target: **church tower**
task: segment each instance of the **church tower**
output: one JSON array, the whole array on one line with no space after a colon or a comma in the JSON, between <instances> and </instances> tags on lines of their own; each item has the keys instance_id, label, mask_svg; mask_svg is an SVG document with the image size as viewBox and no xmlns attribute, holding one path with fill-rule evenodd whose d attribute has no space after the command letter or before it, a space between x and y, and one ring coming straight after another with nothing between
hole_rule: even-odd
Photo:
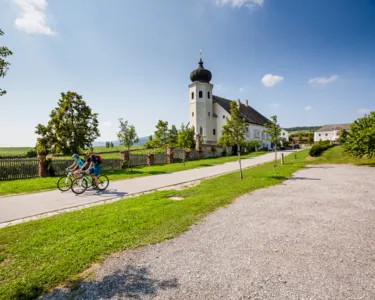
<instances>
[{"instance_id":1,"label":"church tower","mask_svg":"<svg viewBox=\"0 0 375 300\"><path fill-rule=\"evenodd\" d=\"M213 116L213 109L212 94L213 86L210 82L212 78L211 72L203 67L202 54L202 49L200 52L200 60L197 69L191 72L190 77L192 82L189 86L190 126L195 128L195 133L203 137L203 142L208 144L212 143L216 143L216 126L214 126L214 122L216 121Z\"/></svg>"}]
</instances>

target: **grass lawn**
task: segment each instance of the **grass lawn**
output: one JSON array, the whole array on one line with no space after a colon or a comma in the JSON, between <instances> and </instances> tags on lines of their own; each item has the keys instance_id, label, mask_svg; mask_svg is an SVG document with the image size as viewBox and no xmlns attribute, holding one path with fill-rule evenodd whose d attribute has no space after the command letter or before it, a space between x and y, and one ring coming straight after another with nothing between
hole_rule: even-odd
<instances>
[{"instance_id":1,"label":"grass lawn","mask_svg":"<svg viewBox=\"0 0 375 300\"><path fill-rule=\"evenodd\" d=\"M0 156L14 156L23 155L33 147L0 147Z\"/></svg>"},{"instance_id":2,"label":"grass lawn","mask_svg":"<svg viewBox=\"0 0 375 300\"><path fill-rule=\"evenodd\" d=\"M330 148L324 152L323 153L320 157L313 159L311 162L315 164L352 164L362 166L375 166L375 158L371 159L365 158L359 159L343 155L342 151L343 151L342 147L340 146L337 146Z\"/></svg>"},{"instance_id":3,"label":"grass lawn","mask_svg":"<svg viewBox=\"0 0 375 300\"><path fill-rule=\"evenodd\" d=\"M148 167L135 168L131 171L125 170L120 170L103 172L103 174L107 174L110 180L119 180L153 175L158 174L168 173L209 166L220 164L237 160L237 156L231 156L227 157L213 158L186 162L186 166L182 163L178 163L152 166ZM55 189L57 189L56 185L57 183L58 177L49 177L45 178L40 178L26 179L7 181L0 181L0 195L6 195L24 193L29 193ZM243 156L243 158L249 158L262 155L266 152L254 152Z\"/></svg>"},{"instance_id":4,"label":"grass lawn","mask_svg":"<svg viewBox=\"0 0 375 300\"><path fill-rule=\"evenodd\" d=\"M204 216L218 208L229 204L237 197L254 190L271 186L280 183L306 164L307 160L308 150L304 150L297 154L297 161L293 155L285 157L285 165L274 168L272 162L244 170L244 179L240 180L237 172L206 180L195 187L180 191L168 191L158 192L108 204L85 209L0 229L0 295L5 299L32 299L54 287L73 279L92 264L100 261L113 252L126 249L130 249L172 238L188 230L190 226L198 221ZM174 201L167 199L172 196L184 197L184 201Z\"/></svg>"}]
</instances>

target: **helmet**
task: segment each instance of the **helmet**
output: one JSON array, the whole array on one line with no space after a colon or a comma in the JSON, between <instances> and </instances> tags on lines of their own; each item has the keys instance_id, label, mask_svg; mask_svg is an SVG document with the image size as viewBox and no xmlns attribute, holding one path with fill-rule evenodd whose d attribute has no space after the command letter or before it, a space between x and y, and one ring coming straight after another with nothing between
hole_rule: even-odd
<instances>
[{"instance_id":1,"label":"helmet","mask_svg":"<svg viewBox=\"0 0 375 300\"><path fill-rule=\"evenodd\" d=\"M86 152L85 150L85 155L88 156L89 156L91 155L91 151L87 150Z\"/></svg>"},{"instance_id":2,"label":"helmet","mask_svg":"<svg viewBox=\"0 0 375 300\"><path fill-rule=\"evenodd\" d=\"M73 154L72 158L78 158L80 156L77 154Z\"/></svg>"}]
</instances>

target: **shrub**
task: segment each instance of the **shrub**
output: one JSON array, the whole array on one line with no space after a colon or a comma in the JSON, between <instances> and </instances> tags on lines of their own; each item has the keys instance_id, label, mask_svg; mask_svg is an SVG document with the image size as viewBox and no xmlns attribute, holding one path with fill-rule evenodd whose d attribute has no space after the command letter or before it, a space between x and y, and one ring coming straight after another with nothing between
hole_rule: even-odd
<instances>
[{"instance_id":1,"label":"shrub","mask_svg":"<svg viewBox=\"0 0 375 300\"><path fill-rule=\"evenodd\" d=\"M37 152L35 148L31 149L25 153L25 157L26 156L30 158L38 157L37 156Z\"/></svg>"},{"instance_id":2,"label":"shrub","mask_svg":"<svg viewBox=\"0 0 375 300\"><path fill-rule=\"evenodd\" d=\"M326 150L332 147L334 147L333 146L330 141L321 141L313 145L309 152L309 155L313 157L315 157L319 156Z\"/></svg>"}]
</instances>

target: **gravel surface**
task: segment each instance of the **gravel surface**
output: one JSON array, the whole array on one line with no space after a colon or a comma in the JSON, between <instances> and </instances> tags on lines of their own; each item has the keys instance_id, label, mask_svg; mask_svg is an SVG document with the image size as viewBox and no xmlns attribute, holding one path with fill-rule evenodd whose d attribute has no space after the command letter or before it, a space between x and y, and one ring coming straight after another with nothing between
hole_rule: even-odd
<instances>
[{"instance_id":1,"label":"gravel surface","mask_svg":"<svg viewBox=\"0 0 375 300\"><path fill-rule=\"evenodd\" d=\"M311 166L296 173L295 177L278 186L258 191L240 198L233 204L210 215L189 231L172 240L130 251L115 254L109 258L98 269L95 281L83 283L73 294L61 289L45 297L49 299L90 299L375 299L375 167L327 166Z\"/></svg>"}]
</instances>

